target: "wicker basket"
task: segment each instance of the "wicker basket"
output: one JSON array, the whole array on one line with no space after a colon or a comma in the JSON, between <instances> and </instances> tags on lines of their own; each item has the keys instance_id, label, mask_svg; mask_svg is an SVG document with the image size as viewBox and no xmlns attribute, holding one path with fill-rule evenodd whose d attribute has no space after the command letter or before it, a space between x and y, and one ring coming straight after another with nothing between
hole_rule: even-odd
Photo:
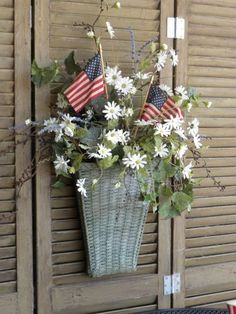
<instances>
[{"instance_id":1,"label":"wicker basket","mask_svg":"<svg viewBox=\"0 0 236 314\"><path fill-rule=\"evenodd\" d=\"M87 190L87 198L83 197L78 192L78 198L80 205L80 209L82 224L87 252L87 262L88 274L94 277L118 273L131 272L136 270L139 251L146 217L148 209L148 204L140 200L140 188L135 176L127 175L125 179L125 183L123 187L116 189L114 187L120 173L120 167L118 166L105 170L94 191L92 191L91 186L92 180L100 176L100 171L94 163L83 163L78 174L80 178L86 178L85 182L85 186Z\"/></svg>"}]
</instances>

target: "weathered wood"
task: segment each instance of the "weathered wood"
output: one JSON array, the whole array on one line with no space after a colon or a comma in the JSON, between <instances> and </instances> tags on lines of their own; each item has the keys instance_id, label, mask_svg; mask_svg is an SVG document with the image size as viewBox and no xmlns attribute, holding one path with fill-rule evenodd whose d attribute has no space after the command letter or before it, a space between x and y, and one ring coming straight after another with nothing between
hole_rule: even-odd
<instances>
[{"instance_id":1,"label":"weathered wood","mask_svg":"<svg viewBox=\"0 0 236 314\"><path fill-rule=\"evenodd\" d=\"M185 256L185 212L179 217L175 217L173 224L173 273L180 273L181 277L181 292L173 295L173 307L185 307L185 266L184 262ZM178 40L176 43L176 47L180 59L180 63L177 68L175 75L175 86L183 85L187 85L188 79L188 59L189 55L188 44L188 17L190 1L186 0L179 0L177 3L177 10L176 15L184 18L186 23L185 40Z\"/></svg>"},{"instance_id":2,"label":"weathered wood","mask_svg":"<svg viewBox=\"0 0 236 314\"><path fill-rule=\"evenodd\" d=\"M15 21L14 26L15 36L14 45L15 51L14 53L15 61L15 124L23 124L25 120L31 116L31 82L30 78L31 68L31 49L30 12L30 1L28 0L19 1L15 0L14 5L14 15ZM18 313L33 313L33 278L32 241L32 227L31 186L31 182L29 181L22 187L20 196L17 200L17 221L16 228L17 236L16 240L17 250L17 271ZM19 178L27 165L31 163L31 148L29 142L24 148L17 146L16 151L17 156L15 169L17 178ZM14 276L9 279L15 280ZM14 271L9 271L9 275ZM15 256L14 252L11 256Z\"/></svg>"},{"instance_id":3,"label":"weathered wood","mask_svg":"<svg viewBox=\"0 0 236 314\"><path fill-rule=\"evenodd\" d=\"M52 293L53 310L57 313L62 313L62 311L76 311L82 313L87 313L96 310L96 311L107 310L117 307L121 304L125 305L128 300L136 299L137 300L145 296L147 298L152 296L156 298L156 293L158 286L158 275L146 275L144 276L116 278L103 281L98 281L91 283L86 283L79 285L81 286L61 287L53 288ZM120 289L121 285L123 289Z\"/></svg>"},{"instance_id":4,"label":"weathered wood","mask_svg":"<svg viewBox=\"0 0 236 314\"><path fill-rule=\"evenodd\" d=\"M37 237L37 254L38 258L37 265L37 280L38 287L37 291L38 311L39 314L48 314L52 313L50 296L52 284L52 270L51 247L51 234L50 189L50 167L47 163L37 168L36 185L36 205L37 229L36 233ZM35 58L40 66L45 66L49 64L49 21L50 5L48 0L42 1L37 0L35 3ZM48 116L50 112L48 105L50 102L49 88L47 86L36 90L35 94L36 114L36 119L41 120Z\"/></svg>"},{"instance_id":5,"label":"weathered wood","mask_svg":"<svg viewBox=\"0 0 236 314\"><path fill-rule=\"evenodd\" d=\"M18 306L17 293L11 293L1 296L0 297L0 308L2 312L3 313L12 314L16 314L18 311ZM0 293L2 292L1 289L1 284L0 287Z\"/></svg>"},{"instance_id":6,"label":"weathered wood","mask_svg":"<svg viewBox=\"0 0 236 314\"><path fill-rule=\"evenodd\" d=\"M164 220L159 217L158 220L158 256L159 254L158 263L159 284L158 305L159 308L170 308L170 303L171 301L169 296L165 296L163 291L164 283L164 275L167 275L171 273L171 220ZM166 43L170 48L174 48L174 44L173 39L168 39L166 32L166 25L167 17L174 16L174 7L175 5L173 0L166 1L161 1L160 9L161 13L160 28L160 43ZM173 88L173 67L168 63L160 74L160 82L167 85ZM158 201L163 202L165 199L161 199Z\"/></svg>"}]
</instances>

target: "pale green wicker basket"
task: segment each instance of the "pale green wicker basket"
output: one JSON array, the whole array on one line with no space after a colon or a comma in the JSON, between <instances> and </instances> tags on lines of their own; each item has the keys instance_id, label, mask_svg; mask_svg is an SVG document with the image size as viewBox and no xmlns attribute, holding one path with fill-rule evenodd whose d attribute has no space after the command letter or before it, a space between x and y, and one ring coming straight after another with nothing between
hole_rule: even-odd
<instances>
[{"instance_id":1,"label":"pale green wicker basket","mask_svg":"<svg viewBox=\"0 0 236 314\"><path fill-rule=\"evenodd\" d=\"M94 163L83 163L78 175L81 178L86 178L85 182L85 186L87 190L87 198L82 196L78 192L78 198L80 205L80 210L86 248L87 250L87 269L90 276L97 277L105 275L135 271L137 267L137 263L143 232L145 220L148 209L148 204L140 199L140 187L134 175L127 175L124 181L125 185L115 190L114 186L120 173L120 167L118 166L105 170L94 192L91 188L92 180L100 177L100 171Z\"/></svg>"}]
</instances>

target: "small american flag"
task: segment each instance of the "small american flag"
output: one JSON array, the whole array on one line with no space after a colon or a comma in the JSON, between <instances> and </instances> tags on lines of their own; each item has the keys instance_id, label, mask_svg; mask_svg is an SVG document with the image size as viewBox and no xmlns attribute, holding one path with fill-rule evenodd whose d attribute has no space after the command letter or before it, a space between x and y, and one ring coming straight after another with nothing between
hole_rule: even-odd
<instances>
[{"instance_id":1,"label":"small american flag","mask_svg":"<svg viewBox=\"0 0 236 314\"><path fill-rule=\"evenodd\" d=\"M183 119L183 115L180 109L176 105L176 104L172 98L168 96L168 94L164 91L157 85L152 84L148 95L147 101L144 108L144 112L141 117L142 120L148 121L148 120L161 118L162 119L169 119L171 116L175 118L176 117Z\"/></svg>"},{"instance_id":2,"label":"small american flag","mask_svg":"<svg viewBox=\"0 0 236 314\"><path fill-rule=\"evenodd\" d=\"M88 63L82 72L76 77L71 85L66 89L64 93L73 109L77 112L81 111L89 102L104 94L104 82L102 70L101 59L100 55L96 54Z\"/></svg>"}]
</instances>

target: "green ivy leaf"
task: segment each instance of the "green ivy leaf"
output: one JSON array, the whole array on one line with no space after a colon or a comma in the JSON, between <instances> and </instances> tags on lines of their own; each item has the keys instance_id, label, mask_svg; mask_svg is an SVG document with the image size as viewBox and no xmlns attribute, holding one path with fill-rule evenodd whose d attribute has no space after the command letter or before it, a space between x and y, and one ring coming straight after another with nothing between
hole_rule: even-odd
<instances>
[{"instance_id":1,"label":"green ivy leaf","mask_svg":"<svg viewBox=\"0 0 236 314\"><path fill-rule=\"evenodd\" d=\"M171 202L167 201L163 203L159 206L159 213L162 218L166 219L171 218L175 218L173 217L179 216L179 212L175 210L176 209L172 207Z\"/></svg>"},{"instance_id":2,"label":"green ivy leaf","mask_svg":"<svg viewBox=\"0 0 236 314\"><path fill-rule=\"evenodd\" d=\"M175 192L172 196L173 207L180 213L186 209L191 203L192 202L192 198L190 196L183 192Z\"/></svg>"},{"instance_id":3,"label":"green ivy leaf","mask_svg":"<svg viewBox=\"0 0 236 314\"><path fill-rule=\"evenodd\" d=\"M74 131L74 137L79 138L84 138L88 132L88 130L83 128L76 128Z\"/></svg>"},{"instance_id":4,"label":"green ivy leaf","mask_svg":"<svg viewBox=\"0 0 236 314\"><path fill-rule=\"evenodd\" d=\"M57 62L53 62L50 66L42 68L38 66L37 62L34 60L32 64L31 69L32 80L34 84L38 87L40 87L47 84L57 80L57 78L61 75L60 72L60 67L58 63Z\"/></svg>"},{"instance_id":5,"label":"green ivy leaf","mask_svg":"<svg viewBox=\"0 0 236 314\"><path fill-rule=\"evenodd\" d=\"M78 75L82 70L79 64L76 63L74 57L74 51L72 51L66 58L64 61L66 71L69 75L73 75L75 73Z\"/></svg>"},{"instance_id":6,"label":"green ivy leaf","mask_svg":"<svg viewBox=\"0 0 236 314\"><path fill-rule=\"evenodd\" d=\"M59 180L56 181L56 182L52 184L52 187L56 189L59 189L65 186L65 183L63 181Z\"/></svg>"},{"instance_id":7,"label":"green ivy leaf","mask_svg":"<svg viewBox=\"0 0 236 314\"><path fill-rule=\"evenodd\" d=\"M191 203L193 200L193 185L192 183L188 183L184 186L183 191L184 193L188 195L191 199Z\"/></svg>"},{"instance_id":8,"label":"green ivy leaf","mask_svg":"<svg viewBox=\"0 0 236 314\"><path fill-rule=\"evenodd\" d=\"M145 150L143 151L145 151L149 153L153 153L154 149L154 144L149 140L147 140L143 142L139 145Z\"/></svg>"},{"instance_id":9,"label":"green ivy leaf","mask_svg":"<svg viewBox=\"0 0 236 314\"><path fill-rule=\"evenodd\" d=\"M115 129L118 125L118 120L109 120L108 123L108 129Z\"/></svg>"},{"instance_id":10,"label":"green ivy leaf","mask_svg":"<svg viewBox=\"0 0 236 314\"><path fill-rule=\"evenodd\" d=\"M147 70L151 65L151 61L148 59L144 59L140 64L140 70L143 71Z\"/></svg>"},{"instance_id":11,"label":"green ivy leaf","mask_svg":"<svg viewBox=\"0 0 236 314\"><path fill-rule=\"evenodd\" d=\"M101 160L98 161L98 164L101 169L107 169L111 167L119 158L119 156L117 155L113 156L114 157L110 156Z\"/></svg>"},{"instance_id":12,"label":"green ivy leaf","mask_svg":"<svg viewBox=\"0 0 236 314\"><path fill-rule=\"evenodd\" d=\"M170 187L169 187L165 185L160 185L158 191L159 189L159 195L162 196L167 197L171 197L173 194L173 192Z\"/></svg>"},{"instance_id":13,"label":"green ivy leaf","mask_svg":"<svg viewBox=\"0 0 236 314\"><path fill-rule=\"evenodd\" d=\"M72 165L75 170L76 173L80 168L83 157L83 155L79 154L77 154L73 161Z\"/></svg>"},{"instance_id":14,"label":"green ivy leaf","mask_svg":"<svg viewBox=\"0 0 236 314\"><path fill-rule=\"evenodd\" d=\"M158 168L159 175L159 179L164 182L168 178L170 178L174 176L176 172L176 168L170 164L168 160L161 160L161 161Z\"/></svg>"}]
</instances>

